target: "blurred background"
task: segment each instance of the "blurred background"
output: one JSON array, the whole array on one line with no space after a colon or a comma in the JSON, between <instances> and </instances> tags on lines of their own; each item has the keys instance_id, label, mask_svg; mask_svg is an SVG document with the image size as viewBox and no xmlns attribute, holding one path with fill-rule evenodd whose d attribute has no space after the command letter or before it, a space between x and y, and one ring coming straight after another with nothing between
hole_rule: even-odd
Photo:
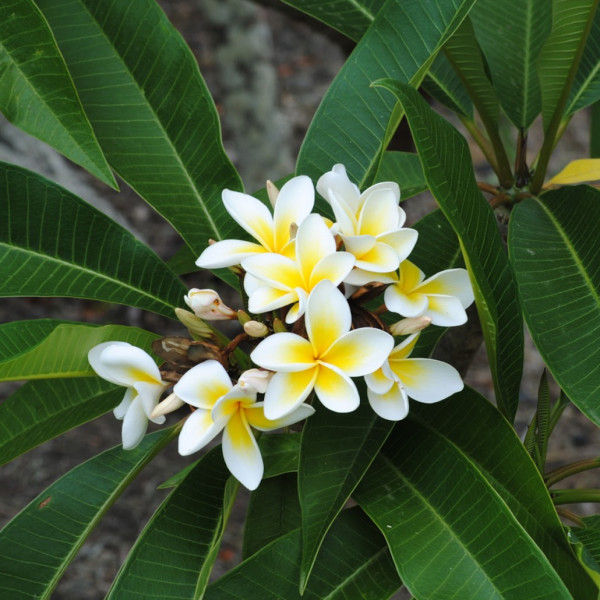
<instances>
[{"instance_id":1,"label":"blurred background","mask_svg":"<svg viewBox=\"0 0 600 600\"><path fill-rule=\"evenodd\" d=\"M192 49L221 115L225 148L241 175L248 193L263 187L266 178L275 180L294 171L295 159L309 123L325 91L353 47L345 39L273 1L258 5L242 0L158 0L161 6ZM95 600L103 597L129 549L146 522L167 492L155 488L198 456L181 458L173 445L157 457L111 509L72 563L52 597L58 600ZM111 215L149 245L166 260L179 250L178 238L168 224L121 182L119 194L91 178L46 146L19 131L0 117L0 160L18 164L44 174ZM110 414L47 443L0 468L0 528L53 481L84 460L120 443L120 423ZM185 335L177 323L136 309L71 299L21 299L0 302L0 322L47 317L93 323L118 323L142 327L166 335ZM548 457L550 467L600 454L598 430L570 406L551 440ZM522 436L534 410L543 364L528 340L527 362L522 391L522 406L517 419L517 429ZM229 524L214 576L223 574L239 561L246 496L243 492ZM586 156L589 125L584 114L563 138L552 174L574 158ZM467 382L490 398L494 395L483 348L479 350L467 375ZM432 199L424 195L405 202L409 225L432 208ZM214 287L209 275L199 273L185 276L188 287ZM598 472L589 470L572 483L582 487L600 487ZM0 401L10 395L20 384L1 383ZM585 512L597 512L597 506L583 506ZM410 138L400 139L410 150ZM489 174L482 170L477 176L484 178ZM473 150L476 162L483 159ZM333 165L323 165L324 172Z\"/></svg>"}]
</instances>

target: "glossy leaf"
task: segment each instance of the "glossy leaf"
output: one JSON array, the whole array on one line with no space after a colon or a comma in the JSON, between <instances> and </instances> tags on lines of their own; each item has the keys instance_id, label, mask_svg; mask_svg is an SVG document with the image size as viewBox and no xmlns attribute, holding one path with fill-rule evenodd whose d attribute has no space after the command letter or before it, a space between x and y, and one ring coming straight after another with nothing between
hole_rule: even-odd
<instances>
[{"instance_id":1,"label":"glossy leaf","mask_svg":"<svg viewBox=\"0 0 600 600\"><path fill-rule=\"evenodd\" d=\"M49 144L113 188L118 188L81 104L69 73L48 25L33 0L6 0L0 4L0 110L8 120L28 133Z\"/></svg>"},{"instance_id":2,"label":"glossy leaf","mask_svg":"<svg viewBox=\"0 0 600 600\"><path fill-rule=\"evenodd\" d=\"M36 0L49 23L72 76L83 104L111 166L139 194L173 225L193 251L199 254L206 246L210 238L220 239L237 230L237 226L222 207L221 194L222 188L241 189L239 177L224 152L220 137L220 127L215 107L192 53L154 0L134 0L126 2L98 2L94 0Z\"/></svg>"},{"instance_id":3,"label":"glossy leaf","mask_svg":"<svg viewBox=\"0 0 600 600\"><path fill-rule=\"evenodd\" d=\"M300 449L300 445L301 435L297 433L275 433L261 436L258 442L264 464L264 478L275 477L282 474L296 472L298 468L298 460Z\"/></svg>"},{"instance_id":4,"label":"glossy leaf","mask_svg":"<svg viewBox=\"0 0 600 600\"><path fill-rule=\"evenodd\" d=\"M15 600L37 598L48 599L64 571L94 527L118 497L144 467L172 438L176 431L172 428L147 435L138 447L130 451L123 451L120 446L102 453L72 470L46 489L0 531L0 553L4 559L0 563L0 593L5 597Z\"/></svg>"},{"instance_id":5,"label":"glossy leaf","mask_svg":"<svg viewBox=\"0 0 600 600\"><path fill-rule=\"evenodd\" d=\"M581 519L586 527L572 527L569 531L569 537L582 564L600 588L600 515L593 515Z\"/></svg>"},{"instance_id":6,"label":"glossy leaf","mask_svg":"<svg viewBox=\"0 0 600 600\"><path fill-rule=\"evenodd\" d=\"M445 600L470 598L567 599L572 597L540 549L523 529L506 503L492 487L485 473L453 439L435 430L437 406L432 405L419 412L420 419L400 422L353 496L385 535L401 579L415 597L430 600ZM493 436L487 439L489 430L477 427L467 443L473 453L486 455L498 442ZM500 482L512 477L515 467L512 461L510 469L496 470L495 477L505 473ZM533 476L536 468L521 449L521 461L527 463ZM473 429L468 413L458 418L463 421L462 427L468 426ZM455 404L453 415L463 407ZM519 440L513 435L513 449ZM454 402L455 397L444 402L449 404Z\"/></svg>"},{"instance_id":7,"label":"glossy leaf","mask_svg":"<svg viewBox=\"0 0 600 600\"><path fill-rule=\"evenodd\" d=\"M300 530L296 530L273 542L252 556L209 587L205 596L206 600L338 600L360 599L369 600L386 600L402 585L396 574L388 551L378 531L358 508L343 511L332 527L323 545L322 553L306 590L301 597L297 585L297 577L300 566L301 540Z\"/></svg>"},{"instance_id":8,"label":"glossy leaf","mask_svg":"<svg viewBox=\"0 0 600 600\"><path fill-rule=\"evenodd\" d=\"M406 152L388 151L383 154L374 182L394 181L400 185L401 201L405 200L418 194L426 190L427 188L420 161L417 154Z\"/></svg>"},{"instance_id":9,"label":"glossy leaf","mask_svg":"<svg viewBox=\"0 0 600 600\"><path fill-rule=\"evenodd\" d=\"M31 172L16 166L0 163L0 297L15 296L54 296L88 298L131 305L171 317L174 307L181 304L186 290L171 270L147 247L126 230L89 204L57 185Z\"/></svg>"},{"instance_id":10,"label":"glossy leaf","mask_svg":"<svg viewBox=\"0 0 600 600\"><path fill-rule=\"evenodd\" d=\"M541 99L537 60L552 28L552 0L507 0L499 4L494 0L478 0L470 14L478 41L481 47L489 68L494 88L509 119L518 127L527 129L541 110Z\"/></svg>"},{"instance_id":11,"label":"glossy leaf","mask_svg":"<svg viewBox=\"0 0 600 600\"><path fill-rule=\"evenodd\" d=\"M429 188L459 238L464 258L469 270L486 343L486 347L494 382L497 403L504 415L513 421L518 403L523 357L523 338L522 321L515 281L498 230L494 214L478 189L473 174L471 156L465 139L447 122L431 110L414 89L388 80L381 83L396 94L405 109L413 137L423 164L423 169Z\"/></svg>"},{"instance_id":12,"label":"glossy leaf","mask_svg":"<svg viewBox=\"0 0 600 600\"><path fill-rule=\"evenodd\" d=\"M124 388L117 387L99 378L89 377L75 380L71 379L49 380L30 382L21 387L0 404L0 465L5 463L39 445L69 430L95 418L114 408L123 398Z\"/></svg>"},{"instance_id":13,"label":"glossy leaf","mask_svg":"<svg viewBox=\"0 0 600 600\"><path fill-rule=\"evenodd\" d=\"M300 454L298 487L302 516L302 560L300 574L301 591L305 587L326 534L371 463L395 424L379 418L372 410L367 402L363 402L355 412L344 414L334 413L322 407L305 423L302 434L302 442Z\"/></svg>"},{"instance_id":14,"label":"glossy leaf","mask_svg":"<svg viewBox=\"0 0 600 600\"><path fill-rule=\"evenodd\" d=\"M543 480L514 430L501 416L495 407L473 389L465 388L462 392L445 401L430 406L414 402L410 406L410 417L464 455L476 468L484 479L493 487L534 542L540 547L575 599L584 600L594 597L597 590L573 555L562 524L553 505ZM403 427L411 427L408 423Z\"/></svg>"},{"instance_id":15,"label":"glossy leaf","mask_svg":"<svg viewBox=\"0 0 600 600\"><path fill-rule=\"evenodd\" d=\"M87 377L95 374L88 361L88 351L96 345L108 341L124 341L149 351L152 342L160 336L134 327L115 325L98 326L47 319L26 321L17 321L0 325L0 377L1 381L63 377Z\"/></svg>"},{"instance_id":16,"label":"glossy leaf","mask_svg":"<svg viewBox=\"0 0 600 600\"><path fill-rule=\"evenodd\" d=\"M437 52L464 18L473 4L473 0L436 0L429 6L418 0L388 0L376 15L375 19L331 85L312 122L299 154L297 172L308 175L316 179L336 163L344 163L350 177L362 188L375 173L380 156L401 117L401 113L395 109L397 103L382 91L370 86L373 81L382 77L390 77L419 85Z\"/></svg>"},{"instance_id":17,"label":"glossy leaf","mask_svg":"<svg viewBox=\"0 0 600 600\"><path fill-rule=\"evenodd\" d=\"M565 118L600 99L600 11L596 10L575 78L570 93L565 112Z\"/></svg>"},{"instance_id":18,"label":"glossy leaf","mask_svg":"<svg viewBox=\"0 0 600 600\"><path fill-rule=\"evenodd\" d=\"M217 554L225 526L235 495L226 487L230 477L222 457L221 447L217 447L204 456L194 468L159 507L139 537L120 570L107 596L107 600L167 598L184 600L201 598Z\"/></svg>"},{"instance_id":19,"label":"glossy leaf","mask_svg":"<svg viewBox=\"0 0 600 600\"><path fill-rule=\"evenodd\" d=\"M273 541L296 529L300 526L301 516L298 494L296 473L285 473L276 477L263 480L258 488L251 494L247 512L243 543L243 557L248 558Z\"/></svg>"},{"instance_id":20,"label":"glossy leaf","mask_svg":"<svg viewBox=\"0 0 600 600\"><path fill-rule=\"evenodd\" d=\"M597 342L600 331L600 248L597 243L596 225L600 217L600 191L584 186L562 188L549 192L538 199L528 199L518 205L512 214L509 232L509 251L519 287L519 292L526 321L534 341L553 376L574 404L596 424L600 426L600 408L597 400L600 387L600 349Z\"/></svg>"},{"instance_id":21,"label":"glossy leaf","mask_svg":"<svg viewBox=\"0 0 600 600\"><path fill-rule=\"evenodd\" d=\"M542 114L546 130L556 112L560 119L562 114L582 55L597 6L599 0L552 0L552 31L543 48L538 59L538 63L542 100Z\"/></svg>"}]
</instances>

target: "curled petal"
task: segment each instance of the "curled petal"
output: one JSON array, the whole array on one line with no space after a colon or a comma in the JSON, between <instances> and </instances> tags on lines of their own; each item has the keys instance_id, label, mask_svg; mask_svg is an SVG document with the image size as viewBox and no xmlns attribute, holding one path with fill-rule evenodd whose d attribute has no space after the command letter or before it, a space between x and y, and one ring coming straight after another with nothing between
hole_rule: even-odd
<instances>
[{"instance_id":1,"label":"curled petal","mask_svg":"<svg viewBox=\"0 0 600 600\"><path fill-rule=\"evenodd\" d=\"M426 312L429 303L428 298L425 294L417 293L405 293L402 287L398 283L388 287L384 293L384 301L388 310L406 317L415 317L420 316Z\"/></svg>"},{"instance_id":2,"label":"curled petal","mask_svg":"<svg viewBox=\"0 0 600 600\"><path fill-rule=\"evenodd\" d=\"M341 234L350 236L358 234L358 225L356 217L356 209L343 199L335 191L331 190L329 192L328 199L332 207L336 221L335 226L335 231Z\"/></svg>"},{"instance_id":3,"label":"curled petal","mask_svg":"<svg viewBox=\"0 0 600 600\"><path fill-rule=\"evenodd\" d=\"M457 297L460 301L463 307L466 308L473 302L474 298L473 292L468 273L465 269L450 269L436 274L429 278L421 284L419 291L426 294L431 294L453 296Z\"/></svg>"},{"instance_id":4,"label":"curled petal","mask_svg":"<svg viewBox=\"0 0 600 600\"><path fill-rule=\"evenodd\" d=\"M265 248L271 252L276 251L274 247L273 230L274 229L273 218L268 208L260 201L247 194L229 190L224 190L222 196L225 207L234 220L251 235Z\"/></svg>"},{"instance_id":5,"label":"curled petal","mask_svg":"<svg viewBox=\"0 0 600 600\"><path fill-rule=\"evenodd\" d=\"M212 244L207 247L196 261L196 265L202 268L222 268L240 264L244 258L255 254L266 253L267 249L260 245L255 243L241 240L224 240Z\"/></svg>"},{"instance_id":6,"label":"curled petal","mask_svg":"<svg viewBox=\"0 0 600 600\"><path fill-rule=\"evenodd\" d=\"M309 285L309 289L313 289L320 281L327 280L331 281L336 287L346 278L351 271L355 263L355 258L350 252L336 252L323 258L315 267L310 276Z\"/></svg>"},{"instance_id":7,"label":"curled petal","mask_svg":"<svg viewBox=\"0 0 600 600\"><path fill-rule=\"evenodd\" d=\"M388 273L378 273L361 269L355 268L345 277L344 282L351 285L358 286L362 286L372 282L379 282L388 284L397 282L397 277L395 271Z\"/></svg>"},{"instance_id":8,"label":"curled petal","mask_svg":"<svg viewBox=\"0 0 600 600\"><path fill-rule=\"evenodd\" d=\"M398 268L400 261L397 253L392 247L377 241L371 250L360 256L357 256L356 267L376 272L387 273Z\"/></svg>"},{"instance_id":9,"label":"curled petal","mask_svg":"<svg viewBox=\"0 0 600 600\"><path fill-rule=\"evenodd\" d=\"M124 384L120 381L115 380L111 370L106 367L103 360L101 358L103 352L108 348L115 345L118 345L126 347L131 347L131 344L124 342L116 341L118 342L112 342L108 341L97 345L90 349L88 353L88 362L98 376L112 383L119 385L127 385L129 384Z\"/></svg>"},{"instance_id":10,"label":"curled petal","mask_svg":"<svg viewBox=\"0 0 600 600\"><path fill-rule=\"evenodd\" d=\"M349 180L345 167L340 164L336 164L331 170L320 177L316 186L317 190L326 200L330 200L331 193L333 193L344 201L351 209L355 214L359 209L360 192L358 187Z\"/></svg>"},{"instance_id":11,"label":"curled petal","mask_svg":"<svg viewBox=\"0 0 600 600\"><path fill-rule=\"evenodd\" d=\"M265 395L264 402L264 411L265 417L271 421L275 421L296 410L304 401L308 397L314 386L319 370L318 366L299 372L279 372L274 375L270 382Z\"/></svg>"},{"instance_id":12,"label":"curled petal","mask_svg":"<svg viewBox=\"0 0 600 600\"><path fill-rule=\"evenodd\" d=\"M290 229L293 224L300 225L303 221L310 213L314 205L314 188L312 182L308 176L298 176L291 179L283 185L278 195L274 210L275 246L278 252L290 241Z\"/></svg>"},{"instance_id":13,"label":"curled petal","mask_svg":"<svg viewBox=\"0 0 600 600\"><path fill-rule=\"evenodd\" d=\"M127 388L123 399L119 405L114 408L113 413L115 418L122 421L133 400L137 396L137 392L132 388Z\"/></svg>"},{"instance_id":14,"label":"curled petal","mask_svg":"<svg viewBox=\"0 0 600 600\"><path fill-rule=\"evenodd\" d=\"M263 462L258 445L250 429L242 411L238 411L231 418L225 427L222 445L224 460L229 470L235 478L250 490L256 489L262 479L264 469Z\"/></svg>"},{"instance_id":15,"label":"curled petal","mask_svg":"<svg viewBox=\"0 0 600 600\"><path fill-rule=\"evenodd\" d=\"M339 290L329 281L323 280L313 289L308 299L305 320L306 329L313 348L315 357L321 357L336 340L350 330L351 322L351 312L347 301Z\"/></svg>"},{"instance_id":16,"label":"curled petal","mask_svg":"<svg viewBox=\"0 0 600 600\"><path fill-rule=\"evenodd\" d=\"M149 419L159 400L162 393L166 386L141 381L134 384L133 387L141 400L146 415ZM164 422L164 416L151 420L160 424Z\"/></svg>"},{"instance_id":17,"label":"curled petal","mask_svg":"<svg viewBox=\"0 0 600 600\"><path fill-rule=\"evenodd\" d=\"M267 370L254 368L244 371L240 376L237 384L243 387L252 388L257 393L265 394L269 382L273 374L272 372Z\"/></svg>"},{"instance_id":18,"label":"curled petal","mask_svg":"<svg viewBox=\"0 0 600 600\"><path fill-rule=\"evenodd\" d=\"M383 394L389 391L395 382L394 376L390 369L389 365L386 360L383 366L375 371L364 376L367 387L375 393L379 394Z\"/></svg>"},{"instance_id":19,"label":"curled petal","mask_svg":"<svg viewBox=\"0 0 600 600\"><path fill-rule=\"evenodd\" d=\"M298 295L296 290L289 291L277 289L268 285L263 285L248 293L249 299L248 307L251 313L259 314L283 307L298 301Z\"/></svg>"},{"instance_id":20,"label":"curled petal","mask_svg":"<svg viewBox=\"0 0 600 600\"><path fill-rule=\"evenodd\" d=\"M123 449L128 450L135 448L140 443L146 432L148 421L140 396L136 396L132 401L123 419L122 434L122 439Z\"/></svg>"},{"instance_id":21,"label":"curled petal","mask_svg":"<svg viewBox=\"0 0 600 600\"><path fill-rule=\"evenodd\" d=\"M390 232L380 236L376 239L380 242L391 246L396 252L401 263L406 260L414 248L418 239L418 231L410 228L404 228L396 231Z\"/></svg>"},{"instance_id":22,"label":"curled petal","mask_svg":"<svg viewBox=\"0 0 600 600\"><path fill-rule=\"evenodd\" d=\"M368 253L375 245L377 241L375 237L371 235L341 235L346 250L358 258ZM394 270L394 268L389 270Z\"/></svg>"},{"instance_id":23,"label":"curled petal","mask_svg":"<svg viewBox=\"0 0 600 600\"><path fill-rule=\"evenodd\" d=\"M399 185L395 182L380 182L373 185L363 191L360 197L360 201L359 208L363 207L366 202L372 194L376 193L382 190L389 190L393 194L395 201L395 205L398 207L400 200L400 190ZM400 224L400 227L404 222L403 220ZM405 212L401 209L403 214Z\"/></svg>"},{"instance_id":24,"label":"curled petal","mask_svg":"<svg viewBox=\"0 0 600 600\"><path fill-rule=\"evenodd\" d=\"M236 412L254 404L256 399L256 394L253 388L236 384L227 394L219 399L211 411L212 419L216 422L228 422Z\"/></svg>"},{"instance_id":25,"label":"curled petal","mask_svg":"<svg viewBox=\"0 0 600 600\"><path fill-rule=\"evenodd\" d=\"M263 283L280 290L290 291L299 286L302 286L302 280L299 269L296 262L282 255L271 253L245 258L241 266L254 277L262 281Z\"/></svg>"},{"instance_id":26,"label":"curled petal","mask_svg":"<svg viewBox=\"0 0 600 600\"><path fill-rule=\"evenodd\" d=\"M345 413L354 411L360 405L360 397L355 385L349 377L339 369L332 365L325 364L321 364L318 371L318 375L314 384L315 393L323 405L330 410L339 413Z\"/></svg>"},{"instance_id":27,"label":"curled petal","mask_svg":"<svg viewBox=\"0 0 600 600\"><path fill-rule=\"evenodd\" d=\"M425 314L431 318L433 324L446 327L463 325L467 320L467 316L465 310L460 302L459 298L453 296L433 295L428 296L429 305Z\"/></svg>"},{"instance_id":28,"label":"curled petal","mask_svg":"<svg viewBox=\"0 0 600 600\"><path fill-rule=\"evenodd\" d=\"M110 382L129 387L138 382L144 382L163 385L158 367L150 355L138 347L119 342L108 342L91 349L88 355L89 363L99 375Z\"/></svg>"},{"instance_id":29,"label":"curled petal","mask_svg":"<svg viewBox=\"0 0 600 600\"><path fill-rule=\"evenodd\" d=\"M218 399L228 393L232 387L231 381L223 366L215 360L208 360L197 365L185 373L173 389L174 393L185 402L193 406L204 409L211 410Z\"/></svg>"},{"instance_id":30,"label":"curled petal","mask_svg":"<svg viewBox=\"0 0 600 600\"><path fill-rule=\"evenodd\" d=\"M310 417L315 411L313 407L307 404L301 404L294 410L279 419L273 420L267 419L264 414L264 403L260 402L250 407L245 409L245 413L248 423L253 427L261 431L269 431L289 426Z\"/></svg>"},{"instance_id":31,"label":"curled petal","mask_svg":"<svg viewBox=\"0 0 600 600\"><path fill-rule=\"evenodd\" d=\"M393 421L398 421L404 419L407 415L409 411L409 404L407 395L398 384L394 384L387 393L377 393L369 388L367 392L368 399L371 406L375 413L382 418Z\"/></svg>"},{"instance_id":32,"label":"curled petal","mask_svg":"<svg viewBox=\"0 0 600 600\"><path fill-rule=\"evenodd\" d=\"M312 347L309 341L299 335L288 332L274 334L261 341L249 356L256 365L272 371L291 372L303 371L316 365Z\"/></svg>"},{"instance_id":33,"label":"curled petal","mask_svg":"<svg viewBox=\"0 0 600 600\"><path fill-rule=\"evenodd\" d=\"M353 330L343 335L321 356L321 360L338 368L351 377L366 375L380 368L388 357L394 346L394 338L386 332L369 327L365 327Z\"/></svg>"},{"instance_id":34,"label":"curled petal","mask_svg":"<svg viewBox=\"0 0 600 600\"><path fill-rule=\"evenodd\" d=\"M215 438L224 427L225 423L221 421L215 423L212 418L210 410L199 408L192 413L184 423L178 438L178 453L184 456L191 454L199 450Z\"/></svg>"},{"instance_id":35,"label":"curled petal","mask_svg":"<svg viewBox=\"0 0 600 600\"><path fill-rule=\"evenodd\" d=\"M236 318L237 314L234 310L225 305L216 291L209 289L198 289L194 288L189 290L188 294L184 296L184 300L188 306L192 309L196 316L209 320L227 320Z\"/></svg>"}]
</instances>

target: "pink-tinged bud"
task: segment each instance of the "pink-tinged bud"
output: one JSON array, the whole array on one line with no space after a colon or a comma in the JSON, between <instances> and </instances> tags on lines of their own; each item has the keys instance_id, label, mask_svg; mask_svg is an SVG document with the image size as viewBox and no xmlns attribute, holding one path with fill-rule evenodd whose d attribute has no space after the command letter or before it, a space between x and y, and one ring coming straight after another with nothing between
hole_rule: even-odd
<instances>
[{"instance_id":1,"label":"pink-tinged bud","mask_svg":"<svg viewBox=\"0 0 600 600\"><path fill-rule=\"evenodd\" d=\"M196 316L208 320L224 320L237 319L237 313L223 303L219 295L216 291L208 289L194 289L190 290L184 298L187 305L192 309Z\"/></svg>"},{"instance_id":2,"label":"pink-tinged bud","mask_svg":"<svg viewBox=\"0 0 600 600\"><path fill-rule=\"evenodd\" d=\"M175 411L185 404L184 402L173 393L172 393L163 400L156 405L151 413L150 418L154 419L161 416Z\"/></svg>"},{"instance_id":3,"label":"pink-tinged bud","mask_svg":"<svg viewBox=\"0 0 600 600\"><path fill-rule=\"evenodd\" d=\"M251 337L255 338L259 338L264 337L268 334L269 330L265 324L255 320L250 320L243 325L244 332Z\"/></svg>"},{"instance_id":4,"label":"pink-tinged bud","mask_svg":"<svg viewBox=\"0 0 600 600\"><path fill-rule=\"evenodd\" d=\"M269 382L274 373L263 369L253 368L242 373L238 381L238 385L243 389L251 388L250 392L253 390L257 393L265 393Z\"/></svg>"},{"instance_id":5,"label":"pink-tinged bud","mask_svg":"<svg viewBox=\"0 0 600 600\"><path fill-rule=\"evenodd\" d=\"M425 315L423 316L407 318L401 320L390 326L390 332L395 336L410 335L422 331L431 324L432 318Z\"/></svg>"},{"instance_id":6,"label":"pink-tinged bud","mask_svg":"<svg viewBox=\"0 0 600 600\"><path fill-rule=\"evenodd\" d=\"M270 180L266 180L266 187L267 193L270 203L274 209L279 193L278 188Z\"/></svg>"}]
</instances>

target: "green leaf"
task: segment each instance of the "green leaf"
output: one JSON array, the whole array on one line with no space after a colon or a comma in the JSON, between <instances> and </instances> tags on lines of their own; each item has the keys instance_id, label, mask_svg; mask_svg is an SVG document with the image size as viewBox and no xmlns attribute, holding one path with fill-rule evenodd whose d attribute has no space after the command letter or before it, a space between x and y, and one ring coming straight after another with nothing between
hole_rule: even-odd
<instances>
[{"instance_id":1,"label":"green leaf","mask_svg":"<svg viewBox=\"0 0 600 600\"><path fill-rule=\"evenodd\" d=\"M555 112L560 119L569 94L572 82L577 70L599 0L552 0L552 31L543 48L538 59L538 63L542 100L542 116L547 130Z\"/></svg>"},{"instance_id":2,"label":"green leaf","mask_svg":"<svg viewBox=\"0 0 600 600\"><path fill-rule=\"evenodd\" d=\"M391 151L386 151L383 155L375 178L375 182L395 181L399 184L401 192L401 201L405 200L418 194L426 190L427 186L423 173L418 155L414 153Z\"/></svg>"},{"instance_id":3,"label":"green leaf","mask_svg":"<svg viewBox=\"0 0 600 600\"><path fill-rule=\"evenodd\" d=\"M391 77L415 84L419 84L440 48L464 18L473 4L473 0L436 0L427 5L419 0L388 0L378 12L373 22L337 76L319 107L309 129L299 154L297 172L308 175L316 179L336 163L344 164L350 176L361 188L374 174L379 159L402 115L395 108L396 102L380 90L370 87L371 82L382 77Z\"/></svg>"},{"instance_id":4,"label":"green leaf","mask_svg":"<svg viewBox=\"0 0 600 600\"><path fill-rule=\"evenodd\" d=\"M537 66L537 59L552 29L552 0L509 0L499 3L494 0L478 0L470 14L477 38L487 62L495 89L501 104L510 120L518 127L527 129L541 110L541 97Z\"/></svg>"},{"instance_id":5,"label":"green leaf","mask_svg":"<svg viewBox=\"0 0 600 600\"><path fill-rule=\"evenodd\" d=\"M576 75L571 89L569 98L565 112L565 118L593 103L600 99L600 11L596 10L586 42Z\"/></svg>"},{"instance_id":6,"label":"green leaf","mask_svg":"<svg viewBox=\"0 0 600 600\"><path fill-rule=\"evenodd\" d=\"M296 473L285 473L276 477L263 480L259 488L252 492L247 513L243 544L243 557L248 558L273 541L298 528L301 521L301 513L298 499L297 478Z\"/></svg>"},{"instance_id":7,"label":"green leaf","mask_svg":"<svg viewBox=\"0 0 600 600\"><path fill-rule=\"evenodd\" d=\"M0 563L0 591L4 597L14 600L48 599L64 571L94 527L118 497L144 467L177 433L177 429L172 428L146 436L138 447L130 451L123 451L121 447L116 447L101 454L75 468L45 490L0 531L0 553L4 559Z\"/></svg>"},{"instance_id":8,"label":"green leaf","mask_svg":"<svg viewBox=\"0 0 600 600\"><path fill-rule=\"evenodd\" d=\"M30 171L0 162L0 297L15 296L54 296L87 298L131 305L172 317L174 307L180 305L186 289L173 273L153 252L130 233L99 211L71 193Z\"/></svg>"},{"instance_id":9,"label":"green leaf","mask_svg":"<svg viewBox=\"0 0 600 600\"><path fill-rule=\"evenodd\" d=\"M297 471L301 440L301 435L296 433L289 433L285 434L274 434L262 435L258 441L264 464L264 478L274 477L283 474Z\"/></svg>"},{"instance_id":10,"label":"green leaf","mask_svg":"<svg viewBox=\"0 0 600 600\"><path fill-rule=\"evenodd\" d=\"M125 390L98 378L74 379L28 382L0 404L0 464L4 464L44 442L107 412L116 406L123 397Z\"/></svg>"},{"instance_id":11,"label":"green leaf","mask_svg":"<svg viewBox=\"0 0 600 600\"><path fill-rule=\"evenodd\" d=\"M49 23L70 71L83 104L111 166L128 184L173 225L193 251L199 254L207 245L209 239L229 238L238 227L225 210L221 201L221 191L225 188L240 190L242 185L222 146L218 116L212 99L199 71L194 56L154 0L133 0L126 2L98 2L94 0L36 0Z\"/></svg>"},{"instance_id":12,"label":"green leaf","mask_svg":"<svg viewBox=\"0 0 600 600\"><path fill-rule=\"evenodd\" d=\"M530 459L514 430L501 416L495 407L473 389L465 388L463 392L435 405L428 405L412 402L410 417L464 455L501 497L520 524L535 543L539 546L571 592L574 598L582 600L595 597L597 590L581 568L570 549L569 543L543 480ZM410 427L408 423L402 427Z\"/></svg>"},{"instance_id":13,"label":"green leaf","mask_svg":"<svg viewBox=\"0 0 600 600\"><path fill-rule=\"evenodd\" d=\"M466 89L448 59L444 53L439 53L434 60L428 73L422 84L422 89L445 106L459 115L468 119L473 119L473 104Z\"/></svg>"},{"instance_id":14,"label":"green leaf","mask_svg":"<svg viewBox=\"0 0 600 600\"><path fill-rule=\"evenodd\" d=\"M600 515L593 515L581 519L586 527L572 527L569 531L569 536L574 546L578 557L584 567L596 583L600 588Z\"/></svg>"},{"instance_id":15,"label":"green leaf","mask_svg":"<svg viewBox=\"0 0 600 600\"><path fill-rule=\"evenodd\" d=\"M209 600L344 600L352 599L387 600L401 585L384 542L379 533L360 510L356 508L344 510L333 525L324 543L320 557L308 586L301 597L297 587L297 577L300 566L301 536L299 529L273 542L252 556L208 588L204 599Z\"/></svg>"},{"instance_id":16,"label":"green leaf","mask_svg":"<svg viewBox=\"0 0 600 600\"><path fill-rule=\"evenodd\" d=\"M430 600L444 600L472 598L523 599L573 598L542 552L521 526L505 501L493 488L483 467L493 468L493 459L499 460L504 450L509 427L506 423L502 444L478 421L474 421L476 413L460 411L466 407L456 395L439 406L452 405L443 412L450 422L446 424L436 414L438 405L425 406L419 413L419 418L401 421L355 492L354 497L386 537L400 577L415 597ZM521 482L511 482L517 469L515 462L518 439L511 433L511 460L500 469L494 468L492 476L512 494ZM535 467L521 447L518 465L527 464L530 476L537 479L537 498L542 493L548 498ZM473 461L471 454L484 456L482 466ZM434 428L439 422L447 431L437 432ZM455 443L453 433L459 429L458 438L462 443ZM462 444L466 445L469 452L463 451ZM496 414L496 422L503 420Z\"/></svg>"},{"instance_id":17,"label":"green leaf","mask_svg":"<svg viewBox=\"0 0 600 600\"><path fill-rule=\"evenodd\" d=\"M490 367L492 372L497 403L502 413L513 421L518 403L523 357L523 334L521 314L514 277L505 253L494 214L478 189L473 174L471 157L466 141L449 123L433 112L416 91L407 86L387 80L380 83L396 94L404 107L423 167L428 186L458 236L474 289L479 314L484 334Z\"/></svg>"},{"instance_id":18,"label":"green leaf","mask_svg":"<svg viewBox=\"0 0 600 600\"><path fill-rule=\"evenodd\" d=\"M49 144L113 188L117 189L117 185L95 137L91 126L81 104L69 73L48 25L33 0L7 0L0 5L0 110L8 120L28 133Z\"/></svg>"},{"instance_id":19,"label":"green leaf","mask_svg":"<svg viewBox=\"0 0 600 600\"><path fill-rule=\"evenodd\" d=\"M300 590L305 588L327 532L366 471L393 427L394 423L379 418L372 410L367 402L363 402L357 410L348 414L334 413L322 407L305 423L302 434L302 442L300 454L298 488L302 512L302 558L300 574Z\"/></svg>"},{"instance_id":20,"label":"green leaf","mask_svg":"<svg viewBox=\"0 0 600 600\"><path fill-rule=\"evenodd\" d=\"M87 377L95 374L88 361L88 351L98 344L109 341L124 341L149 351L152 342L160 336L134 327L115 325L98 326L47 319L36 320L12 322L0 325L0 380L4 381L61 377Z\"/></svg>"},{"instance_id":21,"label":"green leaf","mask_svg":"<svg viewBox=\"0 0 600 600\"><path fill-rule=\"evenodd\" d=\"M553 376L575 405L595 423L600 426L600 407L597 400L600 387L600 349L597 342L600 331L600 248L597 242L596 224L600 218L600 191L586 186L572 186L549 192L538 199L528 199L516 206L511 217L509 233L509 251L515 272L526 322L536 345Z\"/></svg>"},{"instance_id":22,"label":"green leaf","mask_svg":"<svg viewBox=\"0 0 600 600\"><path fill-rule=\"evenodd\" d=\"M144 529L120 570L107 596L107 600L166 598L183 600L201 598L208 582L208 578L218 551L223 533L235 496L227 486L230 476L222 457L221 447L217 447L204 456L193 469L160 506Z\"/></svg>"}]
</instances>

